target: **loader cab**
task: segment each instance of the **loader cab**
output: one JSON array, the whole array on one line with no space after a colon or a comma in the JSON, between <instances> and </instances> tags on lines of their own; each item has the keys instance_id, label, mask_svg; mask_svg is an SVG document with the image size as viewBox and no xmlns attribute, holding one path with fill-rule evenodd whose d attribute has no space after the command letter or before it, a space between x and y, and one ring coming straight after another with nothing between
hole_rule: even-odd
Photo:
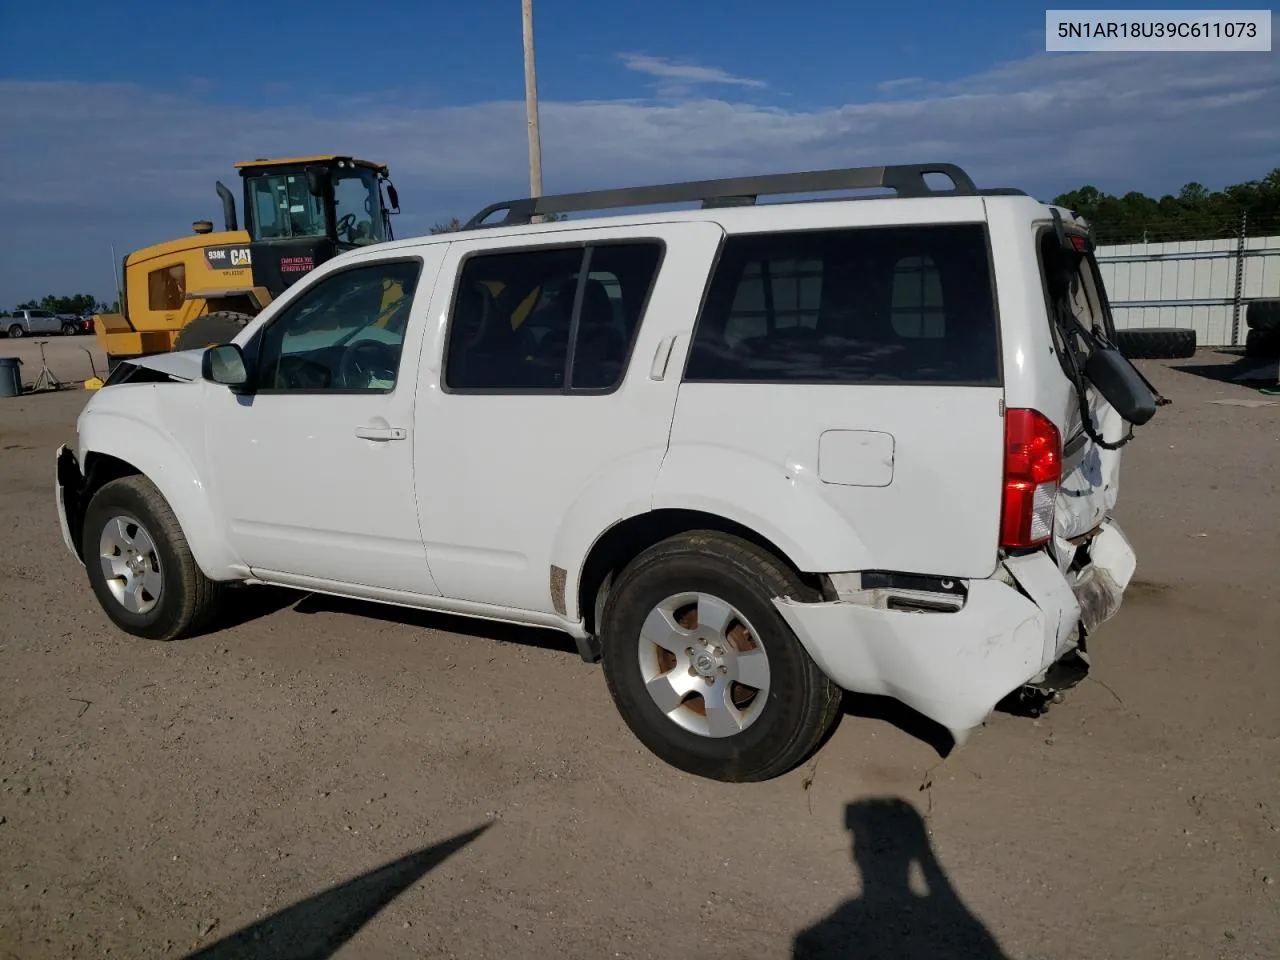
<instances>
[{"instance_id":1,"label":"loader cab","mask_svg":"<svg viewBox=\"0 0 1280 960\"><path fill-rule=\"evenodd\" d=\"M250 254L255 285L266 288L274 297L317 266L341 252L392 239L391 215L399 212L398 198L384 165L336 155L271 160L263 159L235 164L243 180L245 227L251 241Z\"/></svg>"}]
</instances>

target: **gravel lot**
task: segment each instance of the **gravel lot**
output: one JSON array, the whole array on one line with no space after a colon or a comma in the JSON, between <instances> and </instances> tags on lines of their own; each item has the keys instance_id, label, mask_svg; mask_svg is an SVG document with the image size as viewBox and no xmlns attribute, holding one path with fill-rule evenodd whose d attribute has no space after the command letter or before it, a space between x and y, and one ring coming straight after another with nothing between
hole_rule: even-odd
<instances>
[{"instance_id":1,"label":"gravel lot","mask_svg":"<svg viewBox=\"0 0 1280 960\"><path fill-rule=\"evenodd\" d=\"M79 389L0 401L0 523L10 545L0 552L0 957L361 957L570 958L1009 957L1025 960L1273 957L1280 938L1280 613L1279 408L1215 404L1270 399L1211 375L1231 358L1204 352L1195 362L1143 363L1153 382L1173 400L1127 451L1120 516L1139 553L1138 579L1122 612L1093 640L1094 676L1038 721L997 713L966 747L940 757L933 732L877 702L857 701L814 763L770 784L733 787L691 779L652 759L627 732L608 699L599 668L583 664L559 635L273 592L247 590L222 631L169 645L133 640L111 629L59 537L52 499L53 455L89 394ZM56 338L59 377L83 380L90 337ZM33 345L0 341L3 354Z\"/></svg>"}]
</instances>

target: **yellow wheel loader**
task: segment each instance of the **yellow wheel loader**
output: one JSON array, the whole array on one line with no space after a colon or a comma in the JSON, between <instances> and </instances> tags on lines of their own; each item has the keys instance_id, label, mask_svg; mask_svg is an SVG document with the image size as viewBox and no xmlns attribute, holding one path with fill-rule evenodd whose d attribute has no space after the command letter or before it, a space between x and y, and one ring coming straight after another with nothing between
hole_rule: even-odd
<instances>
[{"instance_id":1,"label":"yellow wheel loader","mask_svg":"<svg viewBox=\"0 0 1280 960\"><path fill-rule=\"evenodd\" d=\"M210 220L195 221L192 234L132 252L124 258L120 313L94 315L94 328L98 344L107 355L109 371L130 358L227 342L250 320L295 281L342 251L392 239L390 215L399 213L398 196L385 165L345 156L326 155L249 161L235 164L243 183L244 229L239 228L234 194L220 181L215 184L223 206L224 231L214 232ZM390 306L401 292L389 289L383 306Z\"/></svg>"}]
</instances>

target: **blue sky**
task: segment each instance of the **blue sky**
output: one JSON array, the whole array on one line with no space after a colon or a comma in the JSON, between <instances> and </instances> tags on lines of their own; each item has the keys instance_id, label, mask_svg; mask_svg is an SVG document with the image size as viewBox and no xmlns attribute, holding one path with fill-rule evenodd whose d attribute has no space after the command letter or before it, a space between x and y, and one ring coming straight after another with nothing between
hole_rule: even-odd
<instances>
[{"instance_id":1,"label":"blue sky","mask_svg":"<svg viewBox=\"0 0 1280 960\"><path fill-rule=\"evenodd\" d=\"M664 180L886 162L955 160L985 185L1014 184L1046 197L1088 182L1110 191L1166 192L1193 178L1213 187L1263 175L1280 162L1280 56L1272 54L1045 54L1043 6L989 2L973 7L927 0L910 4L729 3L535 0L545 190L551 192ZM233 161L273 153L349 151L389 163L406 212L395 222L398 236L423 232L434 221L528 191L519 0L357 3L314 0L293 6L66 1L0 5L0 89L0 217L8 226L0 268L0 305L49 292L89 291L106 298L111 288L110 243L120 252L178 235L200 216L218 220L215 178L234 186Z\"/></svg>"}]
</instances>

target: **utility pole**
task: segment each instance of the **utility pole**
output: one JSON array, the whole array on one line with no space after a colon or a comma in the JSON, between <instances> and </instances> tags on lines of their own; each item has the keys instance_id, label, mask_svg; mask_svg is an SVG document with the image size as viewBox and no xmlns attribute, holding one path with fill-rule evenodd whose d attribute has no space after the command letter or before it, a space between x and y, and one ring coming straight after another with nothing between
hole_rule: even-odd
<instances>
[{"instance_id":1,"label":"utility pole","mask_svg":"<svg viewBox=\"0 0 1280 960\"><path fill-rule=\"evenodd\" d=\"M525 94L528 131L530 175L530 195L535 198L542 195L541 157L534 50L532 0L522 0Z\"/></svg>"}]
</instances>

